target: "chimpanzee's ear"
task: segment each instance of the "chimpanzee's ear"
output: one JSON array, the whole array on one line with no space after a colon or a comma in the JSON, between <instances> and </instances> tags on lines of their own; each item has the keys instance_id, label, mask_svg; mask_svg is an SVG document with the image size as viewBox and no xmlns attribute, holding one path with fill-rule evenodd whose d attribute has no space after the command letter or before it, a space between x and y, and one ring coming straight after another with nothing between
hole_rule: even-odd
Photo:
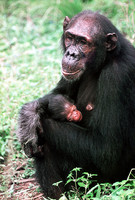
<instances>
[{"instance_id":1,"label":"chimpanzee's ear","mask_svg":"<svg viewBox=\"0 0 135 200\"><path fill-rule=\"evenodd\" d=\"M64 32L67 26L71 20L68 16L66 16L63 23L63 28Z\"/></svg>"},{"instance_id":2,"label":"chimpanzee's ear","mask_svg":"<svg viewBox=\"0 0 135 200\"><path fill-rule=\"evenodd\" d=\"M107 51L111 51L116 48L117 44L118 37L117 37L116 33L108 33L106 36L106 47Z\"/></svg>"}]
</instances>

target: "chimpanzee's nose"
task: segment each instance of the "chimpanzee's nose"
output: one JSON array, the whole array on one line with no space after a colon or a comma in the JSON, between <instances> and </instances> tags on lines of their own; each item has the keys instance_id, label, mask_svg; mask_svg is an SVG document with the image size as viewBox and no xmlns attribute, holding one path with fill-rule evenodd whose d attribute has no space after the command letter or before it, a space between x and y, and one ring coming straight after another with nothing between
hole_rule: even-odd
<instances>
[{"instance_id":1,"label":"chimpanzee's nose","mask_svg":"<svg viewBox=\"0 0 135 200\"><path fill-rule=\"evenodd\" d=\"M78 57L79 55L79 54L78 50L74 47L69 47L66 53L67 58L68 57L71 57L71 59L74 59Z\"/></svg>"}]
</instances>

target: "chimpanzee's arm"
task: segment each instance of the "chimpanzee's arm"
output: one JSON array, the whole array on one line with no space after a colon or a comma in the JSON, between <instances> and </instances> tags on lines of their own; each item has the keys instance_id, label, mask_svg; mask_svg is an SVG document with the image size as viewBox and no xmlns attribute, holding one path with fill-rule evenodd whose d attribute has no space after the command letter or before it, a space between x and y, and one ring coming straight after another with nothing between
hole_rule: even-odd
<instances>
[{"instance_id":1,"label":"chimpanzee's arm","mask_svg":"<svg viewBox=\"0 0 135 200\"><path fill-rule=\"evenodd\" d=\"M45 139L49 145L65 155L72 157L77 162L79 166L88 166L95 162L95 163L97 167L99 162L100 163L104 162L104 166L106 165L105 169L109 167L108 171L111 173L111 169L115 166L112 166L111 160L116 161L112 164L116 164L117 161L118 163L119 154L121 147L121 143L116 139L116 135L111 135L103 136L99 130L95 130L94 131L92 127L88 129L83 128L74 123L70 122L61 122L51 119L44 119L42 122L43 126L43 130L44 129L46 133L45 135ZM116 144L114 150L114 143ZM112 155L110 158L110 154Z\"/></svg>"},{"instance_id":2,"label":"chimpanzee's arm","mask_svg":"<svg viewBox=\"0 0 135 200\"><path fill-rule=\"evenodd\" d=\"M45 140L44 139L43 129L41 121L41 119L45 119L49 118L56 119L62 121L66 120L71 121L79 121L83 118L82 117L81 113L78 111L69 98L63 96L68 92L66 90L70 91L69 87L65 82L64 80L61 80L58 84L56 88L49 94L39 99L29 103L25 104L22 108L20 112L19 119L19 126L17 134L19 139L19 140L23 146L25 152L29 157L34 156L38 153L39 154L41 150L41 146L43 145Z\"/></svg>"}]
</instances>

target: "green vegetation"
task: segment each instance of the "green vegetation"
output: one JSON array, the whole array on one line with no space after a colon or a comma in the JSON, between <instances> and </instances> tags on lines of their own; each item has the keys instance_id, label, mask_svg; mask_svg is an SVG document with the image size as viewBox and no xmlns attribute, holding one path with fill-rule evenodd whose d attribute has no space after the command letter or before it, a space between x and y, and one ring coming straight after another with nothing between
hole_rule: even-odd
<instances>
[{"instance_id":1,"label":"green vegetation","mask_svg":"<svg viewBox=\"0 0 135 200\"><path fill-rule=\"evenodd\" d=\"M24 103L40 97L44 95L54 87L58 81L61 73L60 70L62 54L60 47L60 39L62 32L62 24L64 16L67 15L70 17L84 9L97 10L109 17L112 21L127 37L131 42L135 44L135 1L121 0L117 1L109 0L88 0L84 2L80 0L52 0L48 1L40 0L0 0L0 114L0 164L9 159L15 159L13 160L23 157L22 152L20 154L20 145L17 141L15 134L17 127L17 121L19 109ZM105 186L97 186L96 190L100 191L99 187L105 188ZM120 190L124 192L128 190ZM129 197L128 199L133 199Z\"/></svg>"},{"instance_id":2,"label":"green vegetation","mask_svg":"<svg viewBox=\"0 0 135 200\"><path fill-rule=\"evenodd\" d=\"M69 174L67 178L67 184L72 183L73 185L72 189L61 197L60 200L67 200L67 196L69 200L87 200L91 199L98 200L127 200L131 199L131 200L135 198L135 177L132 177L132 174L133 170L131 170L131 171L127 179L128 180L124 180L121 182L117 182L113 184L112 185L108 183L102 184L97 183L96 179L97 175L93 174L90 174L86 172L81 173L81 176L78 176L78 172L80 175L81 169L82 168L74 168ZM54 184L54 185L58 186L60 183L61 182ZM93 185L94 182L94 187Z\"/></svg>"},{"instance_id":3,"label":"green vegetation","mask_svg":"<svg viewBox=\"0 0 135 200\"><path fill-rule=\"evenodd\" d=\"M4 13L0 15L0 24L2 28L0 30L1 39L0 40L0 65L1 63L0 72L0 78L1 76L0 85L0 114L1 112L0 121L0 152L2 156L8 151L7 146L7 139L12 140L13 138L13 134L16 128L17 118L18 113L20 106L26 102L42 96L50 90L55 85L59 78L60 74L61 51L60 50L60 38L62 31L62 21L59 23L52 18L52 20L47 13L46 7L43 8L43 2L40 6L37 1L36 5L30 3L33 1L27 1L27 3L20 1L11 1L11 3L3 6L1 9Z\"/></svg>"}]
</instances>

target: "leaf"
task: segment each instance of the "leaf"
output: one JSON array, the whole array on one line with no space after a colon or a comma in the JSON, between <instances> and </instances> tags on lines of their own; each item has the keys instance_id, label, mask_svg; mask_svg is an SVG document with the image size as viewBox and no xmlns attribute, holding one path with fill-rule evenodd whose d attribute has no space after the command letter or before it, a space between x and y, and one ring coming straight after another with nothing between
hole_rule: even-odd
<instances>
[{"instance_id":1,"label":"leaf","mask_svg":"<svg viewBox=\"0 0 135 200\"><path fill-rule=\"evenodd\" d=\"M77 184L81 187L85 188L86 186L87 185L82 182L78 182Z\"/></svg>"},{"instance_id":2,"label":"leaf","mask_svg":"<svg viewBox=\"0 0 135 200\"><path fill-rule=\"evenodd\" d=\"M77 167L75 168L71 171L76 171L76 172L81 170L82 168Z\"/></svg>"},{"instance_id":3,"label":"leaf","mask_svg":"<svg viewBox=\"0 0 135 200\"><path fill-rule=\"evenodd\" d=\"M88 194L95 190L98 186L98 184L96 185L90 189L87 193Z\"/></svg>"},{"instance_id":4,"label":"leaf","mask_svg":"<svg viewBox=\"0 0 135 200\"><path fill-rule=\"evenodd\" d=\"M101 194L101 187L102 186L98 185L97 193L96 194L96 198L100 198Z\"/></svg>"},{"instance_id":5,"label":"leaf","mask_svg":"<svg viewBox=\"0 0 135 200\"><path fill-rule=\"evenodd\" d=\"M63 196L58 200L68 200L65 195Z\"/></svg>"},{"instance_id":6,"label":"leaf","mask_svg":"<svg viewBox=\"0 0 135 200\"><path fill-rule=\"evenodd\" d=\"M73 181L74 180L70 179L68 181L67 179L66 185Z\"/></svg>"},{"instance_id":7,"label":"leaf","mask_svg":"<svg viewBox=\"0 0 135 200\"><path fill-rule=\"evenodd\" d=\"M53 183L53 185L58 187L59 184L63 182L64 181L58 181L60 182Z\"/></svg>"}]
</instances>

